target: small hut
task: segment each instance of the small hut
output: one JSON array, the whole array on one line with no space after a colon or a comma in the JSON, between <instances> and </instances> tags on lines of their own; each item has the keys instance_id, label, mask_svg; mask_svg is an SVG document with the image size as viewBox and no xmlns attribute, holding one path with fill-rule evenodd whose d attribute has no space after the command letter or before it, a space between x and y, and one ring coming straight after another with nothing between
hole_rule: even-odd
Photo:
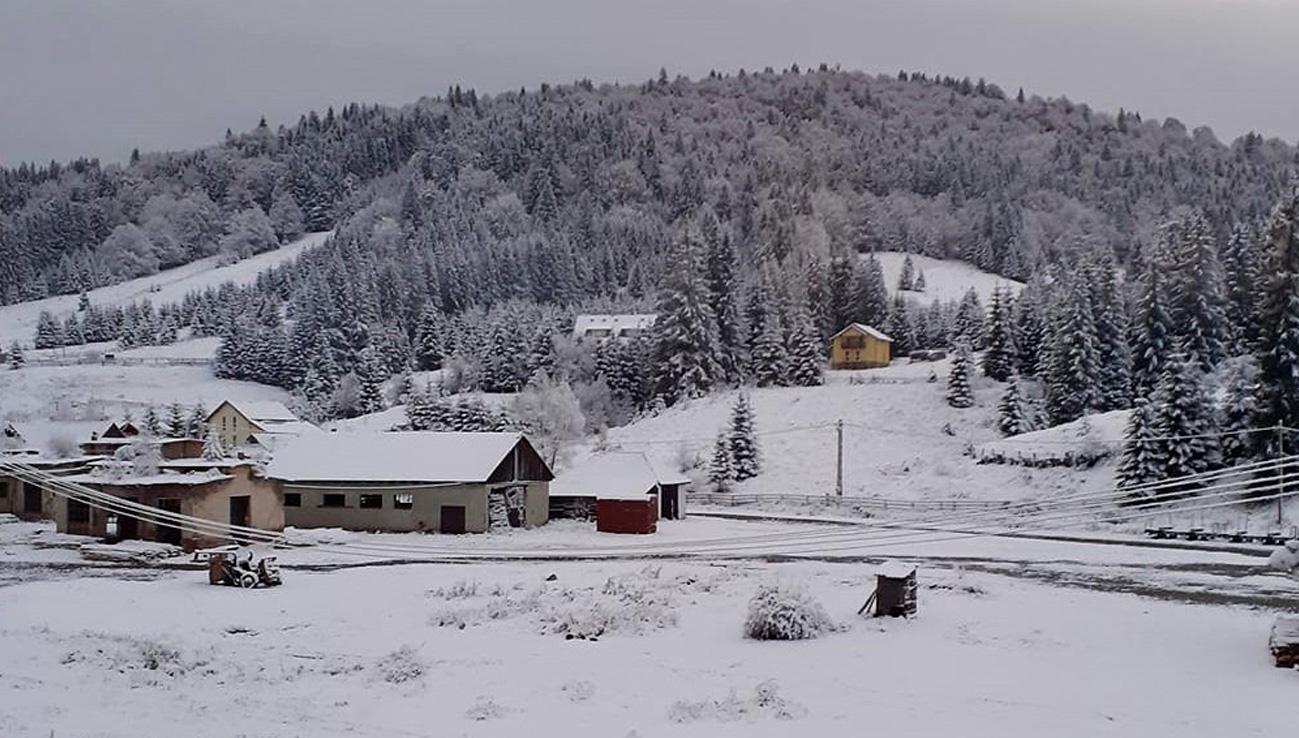
<instances>
[{"instance_id":1,"label":"small hut","mask_svg":"<svg viewBox=\"0 0 1299 738\"><path fill-rule=\"evenodd\" d=\"M875 597L875 617L911 617L917 613L917 578L916 565L898 561L886 561L877 570L877 583Z\"/></svg>"},{"instance_id":2,"label":"small hut","mask_svg":"<svg viewBox=\"0 0 1299 738\"><path fill-rule=\"evenodd\" d=\"M852 323L831 337L830 368L834 370L847 369L860 369L884 367L890 364L893 339L877 329L860 323Z\"/></svg>"}]
</instances>

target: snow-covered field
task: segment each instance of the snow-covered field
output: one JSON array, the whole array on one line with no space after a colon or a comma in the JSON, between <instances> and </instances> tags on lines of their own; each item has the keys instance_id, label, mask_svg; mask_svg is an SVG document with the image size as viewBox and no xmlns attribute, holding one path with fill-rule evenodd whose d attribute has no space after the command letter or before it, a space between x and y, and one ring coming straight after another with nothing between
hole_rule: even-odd
<instances>
[{"instance_id":1,"label":"snow-covered field","mask_svg":"<svg viewBox=\"0 0 1299 738\"><path fill-rule=\"evenodd\" d=\"M290 571L282 588L250 591L207 586L202 572L165 573L149 582L89 577L20 584L0 589L0 734L7 736L195 737L588 735L607 736L969 735L1150 736L1285 735L1293 726L1292 704L1299 673L1273 669L1265 646L1271 613L1053 586L989 573L921 566L920 617L911 621L865 620L854 615L873 586L873 567L863 564L628 561L389 566L314 573ZM801 582L842 629L807 642L755 642L741 636L748 601L761 584L775 580Z\"/></svg>"},{"instance_id":2,"label":"snow-covered field","mask_svg":"<svg viewBox=\"0 0 1299 738\"><path fill-rule=\"evenodd\" d=\"M126 304L136 300L150 299L155 305L180 301L189 292L229 282L244 284L252 283L262 271L291 260L324 242L333 232L322 232L307 235L276 250L257 255L231 265L218 266L218 257L211 257L145 277L91 291L88 296L93 303L105 306ZM31 302L0 306L0 345L8 346L14 339L30 346L41 311L49 311L62 318L76 310L79 295L64 295Z\"/></svg>"},{"instance_id":3,"label":"snow-covered field","mask_svg":"<svg viewBox=\"0 0 1299 738\"><path fill-rule=\"evenodd\" d=\"M972 286L984 305L988 305L993 289L1009 289L1016 293L1023 287L1023 283L981 270L971 264L957 260L942 260L920 255L911 255L912 261L918 275L923 271L926 289L922 292L909 291L905 294L925 304L935 301L944 302L951 300L959 301ZM900 252L880 252L875 254L881 265L886 285L890 293L896 292L902 268L907 254Z\"/></svg>"}]
</instances>

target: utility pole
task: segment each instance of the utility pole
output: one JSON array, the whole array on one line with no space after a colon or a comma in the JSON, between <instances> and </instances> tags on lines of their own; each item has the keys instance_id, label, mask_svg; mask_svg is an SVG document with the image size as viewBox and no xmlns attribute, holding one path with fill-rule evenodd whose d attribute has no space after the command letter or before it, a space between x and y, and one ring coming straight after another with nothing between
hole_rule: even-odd
<instances>
[{"instance_id":1,"label":"utility pole","mask_svg":"<svg viewBox=\"0 0 1299 738\"><path fill-rule=\"evenodd\" d=\"M1279 486L1278 495L1276 501L1276 523L1279 528L1282 523L1282 504L1286 490L1285 485L1285 456L1284 429L1282 425L1277 424L1278 460Z\"/></svg>"},{"instance_id":2,"label":"utility pole","mask_svg":"<svg viewBox=\"0 0 1299 738\"><path fill-rule=\"evenodd\" d=\"M837 445L836 480L835 486L836 490L836 494L839 498L843 496L843 420L839 419L836 423Z\"/></svg>"}]
</instances>

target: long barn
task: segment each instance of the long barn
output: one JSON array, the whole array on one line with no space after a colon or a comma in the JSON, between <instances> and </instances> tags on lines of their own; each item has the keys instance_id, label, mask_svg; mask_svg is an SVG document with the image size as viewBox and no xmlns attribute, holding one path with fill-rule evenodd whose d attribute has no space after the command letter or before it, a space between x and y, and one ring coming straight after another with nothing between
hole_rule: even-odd
<instances>
[{"instance_id":1,"label":"long barn","mask_svg":"<svg viewBox=\"0 0 1299 738\"><path fill-rule=\"evenodd\" d=\"M436 531L447 533L483 532L492 527L534 527L548 522L550 469L526 438L516 433L368 432L341 432L304 435L278 449L266 473L283 487L286 525L303 528L324 527L393 532Z\"/></svg>"}]
</instances>

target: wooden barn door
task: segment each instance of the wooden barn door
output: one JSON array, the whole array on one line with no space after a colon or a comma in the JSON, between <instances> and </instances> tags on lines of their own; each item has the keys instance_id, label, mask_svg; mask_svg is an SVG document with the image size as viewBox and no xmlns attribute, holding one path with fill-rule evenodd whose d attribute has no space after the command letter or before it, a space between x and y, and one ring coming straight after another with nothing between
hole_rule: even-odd
<instances>
[{"instance_id":1,"label":"wooden barn door","mask_svg":"<svg viewBox=\"0 0 1299 738\"><path fill-rule=\"evenodd\" d=\"M117 527L116 538L120 540L139 539L139 522L138 518L123 514L117 514ZM126 499L132 502L139 502L138 498L132 497L127 497Z\"/></svg>"},{"instance_id":2,"label":"wooden barn door","mask_svg":"<svg viewBox=\"0 0 1299 738\"><path fill-rule=\"evenodd\" d=\"M23 487L24 493L23 512L32 515L40 515L43 511L42 497L43 495L41 488L33 484L24 482Z\"/></svg>"}]
</instances>

